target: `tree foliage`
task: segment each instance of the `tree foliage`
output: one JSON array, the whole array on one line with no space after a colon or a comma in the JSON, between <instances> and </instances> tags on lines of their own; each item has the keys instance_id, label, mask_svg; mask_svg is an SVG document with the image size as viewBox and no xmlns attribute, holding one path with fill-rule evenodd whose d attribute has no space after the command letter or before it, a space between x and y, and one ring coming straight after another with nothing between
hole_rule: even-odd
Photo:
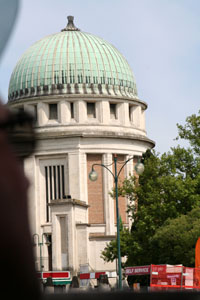
<instances>
[{"instance_id":1,"label":"tree foliage","mask_svg":"<svg viewBox=\"0 0 200 300\"><path fill-rule=\"evenodd\" d=\"M125 180L119 188L120 195L126 196L130 201L130 205L128 209L129 214L133 221L131 231L125 230L121 230L121 250L122 256L127 256L127 265L139 265L155 263L173 263L171 262L182 263L183 255L179 254L181 250L174 253L170 248L170 233L167 246L169 249L167 256L159 242L165 238L161 239L162 232L164 235L167 229L169 233L173 226L167 223L167 220L172 220L180 222L186 218L186 214L199 206L200 202L200 177L199 173L200 167L200 116L193 115L187 118L185 126L178 125L179 137L186 139L190 142L191 147L186 149L179 146L171 149L171 151L160 156L154 151L148 150L143 156L143 161L145 168L145 172L138 179L133 176ZM107 245L102 254L103 258L108 261L113 261L116 256L116 242L115 240ZM188 250L191 241L191 250L194 243L184 234L180 232L180 236L176 241L182 240L182 246L186 240L188 241ZM188 252L190 256L187 261L190 266L193 262L193 250ZM186 227L182 226L183 232ZM195 215L191 214L190 218ZM181 248L184 252L184 247Z\"/></svg>"},{"instance_id":2,"label":"tree foliage","mask_svg":"<svg viewBox=\"0 0 200 300\"><path fill-rule=\"evenodd\" d=\"M150 241L153 255L153 259L155 263L160 264L179 264L181 263L186 266L194 266L195 262L195 246L200 233L200 207L194 209L186 215L182 215L174 219L168 219L164 225L158 229ZM154 248L159 252L159 256L156 255Z\"/></svg>"},{"instance_id":3,"label":"tree foliage","mask_svg":"<svg viewBox=\"0 0 200 300\"><path fill-rule=\"evenodd\" d=\"M198 115L194 114L190 116L186 119L186 124L183 126L179 124L177 124L178 130L179 135L177 139L179 138L183 139L188 140L195 153L199 156L200 156L200 112L199 110Z\"/></svg>"}]
</instances>

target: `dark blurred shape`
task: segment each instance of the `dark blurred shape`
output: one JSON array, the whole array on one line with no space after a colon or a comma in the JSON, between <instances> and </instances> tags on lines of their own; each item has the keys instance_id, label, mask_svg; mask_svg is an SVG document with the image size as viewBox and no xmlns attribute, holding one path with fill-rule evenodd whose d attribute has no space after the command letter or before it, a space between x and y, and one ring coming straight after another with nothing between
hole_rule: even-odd
<instances>
[{"instance_id":1,"label":"dark blurred shape","mask_svg":"<svg viewBox=\"0 0 200 300\"><path fill-rule=\"evenodd\" d=\"M40 291L39 282L36 275L28 216L28 201L27 194L29 183L24 173L23 165L18 158L24 158L30 156L33 152L35 145L35 138L33 128L33 123L31 117L24 112L11 112L0 102L0 209L0 263L1 269L0 276L1 290L2 298L11 299L17 298L22 299L39 299L41 295ZM19 5L19 1L15 0L0 0L0 53L1 55L9 36L15 20Z\"/></svg>"},{"instance_id":2,"label":"dark blurred shape","mask_svg":"<svg viewBox=\"0 0 200 300\"><path fill-rule=\"evenodd\" d=\"M2 129L6 131L8 140L12 147L12 149L17 157L22 158L26 158L33 154L36 144L35 132L33 126L34 122L34 118L29 114L23 111L20 110L15 112L10 113L10 114L7 119L2 122L0 120L0 129Z\"/></svg>"},{"instance_id":3,"label":"dark blurred shape","mask_svg":"<svg viewBox=\"0 0 200 300\"><path fill-rule=\"evenodd\" d=\"M13 26L16 20L16 18L19 8L19 0L0 0L0 55L2 55L2 53L5 47L7 41L10 36Z\"/></svg>"},{"instance_id":4,"label":"dark blurred shape","mask_svg":"<svg viewBox=\"0 0 200 300\"><path fill-rule=\"evenodd\" d=\"M107 274L101 274L99 277L98 281L98 285L97 286L98 290L106 292L110 291L111 289L108 278Z\"/></svg>"},{"instance_id":5,"label":"dark blurred shape","mask_svg":"<svg viewBox=\"0 0 200 300\"><path fill-rule=\"evenodd\" d=\"M109 284L108 277L106 274L100 274L99 279L99 283L102 284Z\"/></svg>"},{"instance_id":6,"label":"dark blurred shape","mask_svg":"<svg viewBox=\"0 0 200 300\"><path fill-rule=\"evenodd\" d=\"M54 288L53 281L51 277L48 277L46 283L44 285L44 292L47 293L53 293L54 292Z\"/></svg>"},{"instance_id":7,"label":"dark blurred shape","mask_svg":"<svg viewBox=\"0 0 200 300\"><path fill-rule=\"evenodd\" d=\"M200 298L200 293L198 292L191 292L193 291L187 292L155 292L147 293L149 292L144 293L140 292L141 293L127 292L99 292L95 291L97 292L86 293L88 292L77 293L73 294L73 293L58 295L48 295L44 297L44 300L55 300L65 300L63 299L72 300L116 300L120 299L121 300L125 299L144 300L195 300L199 300Z\"/></svg>"},{"instance_id":8,"label":"dark blurred shape","mask_svg":"<svg viewBox=\"0 0 200 300\"><path fill-rule=\"evenodd\" d=\"M0 203L1 207L0 214L0 265L2 270L0 279L1 285L7 294L8 299L12 299L14 297L33 299L38 299L40 294L38 282L36 275L33 254L32 242L31 240L28 216L28 200L27 195L29 183L24 173L23 166L16 157L12 145L8 143L8 134L4 128L0 128ZM5 113L4 120L9 120L9 117L5 107L0 104L0 120L3 119L3 113ZM6 121L2 121L4 125L8 122Z\"/></svg>"},{"instance_id":9,"label":"dark blurred shape","mask_svg":"<svg viewBox=\"0 0 200 300\"><path fill-rule=\"evenodd\" d=\"M8 141L12 146L12 148L16 156L20 158L25 158L31 155L35 148L35 133L33 129L33 125L34 121L31 115L23 111L18 111L14 112L10 112L7 117L2 120L0 116L0 129L6 130ZM19 6L20 0L0 0L0 55L1 55L10 36L14 23L15 23L17 14L19 10Z\"/></svg>"},{"instance_id":10,"label":"dark blurred shape","mask_svg":"<svg viewBox=\"0 0 200 300\"><path fill-rule=\"evenodd\" d=\"M70 289L75 288L79 288L79 281L77 276L73 276L70 286Z\"/></svg>"}]
</instances>

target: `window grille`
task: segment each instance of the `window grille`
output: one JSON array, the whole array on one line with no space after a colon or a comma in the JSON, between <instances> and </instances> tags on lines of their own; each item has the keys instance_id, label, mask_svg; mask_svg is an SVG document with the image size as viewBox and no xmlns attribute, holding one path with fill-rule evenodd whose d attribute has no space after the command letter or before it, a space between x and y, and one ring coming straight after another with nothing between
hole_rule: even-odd
<instances>
[{"instance_id":1,"label":"window grille","mask_svg":"<svg viewBox=\"0 0 200 300\"><path fill-rule=\"evenodd\" d=\"M48 203L49 203L53 200L65 199L66 198L65 191L65 172L64 165L54 165L52 166L45 166L45 175L46 195L46 204L47 208L46 215L46 220L48 223L49 219L49 210Z\"/></svg>"}]
</instances>

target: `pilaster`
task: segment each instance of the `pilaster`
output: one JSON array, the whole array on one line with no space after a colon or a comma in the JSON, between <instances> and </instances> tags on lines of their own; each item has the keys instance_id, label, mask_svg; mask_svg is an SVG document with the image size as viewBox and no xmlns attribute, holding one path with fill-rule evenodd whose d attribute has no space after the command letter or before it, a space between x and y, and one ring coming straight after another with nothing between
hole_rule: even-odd
<instances>
[{"instance_id":1,"label":"pilaster","mask_svg":"<svg viewBox=\"0 0 200 300\"><path fill-rule=\"evenodd\" d=\"M145 110L142 109L141 112L141 129L144 130L146 129L145 118Z\"/></svg>"},{"instance_id":2,"label":"pilaster","mask_svg":"<svg viewBox=\"0 0 200 300\"><path fill-rule=\"evenodd\" d=\"M97 117L100 123L105 124L109 124L110 119L109 108L109 101L107 100L103 100L99 102L97 102L97 113L98 111Z\"/></svg>"},{"instance_id":3,"label":"pilaster","mask_svg":"<svg viewBox=\"0 0 200 300\"><path fill-rule=\"evenodd\" d=\"M119 121L121 125L128 126L130 125L129 118L129 104L124 102L119 104L118 105L118 111Z\"/></svg>"},{"instance_id":4,"label":"pilaster","mask_svg":"<svg viewBox=\"0 0 200 300\"><path fill-rule=\"evenodd\" d=\"M69 194L74 198L87 202L87 191L85 187L87 186L87 169L86 158L86 154L85 154L78 151L76 152L69 152L68 157L69 177Z\"/></svg>"},{"instance_id":5,"label":"pilaster","mask_svg":"<svg viewBox=\"0 0 200 300\"><path fill-rule=\"evenodd\" d=\"M131 119L132 123L136 128L140 128L141 118L141 106L137 105L139 106L132 106L131 109Z\"/></svg>"},{"instance_id":6,"label":"pilaster","mask_svg":"<svg viewBox=\"0 0 200 300\"><path fill-rule=\"evenodd\" d=\"M74 102L75 106L75 120L79 123L84 123L86 121L87 117L87 105L86 101L80 100Z\"/></svg>"},{"instance_id":7,"label":"pilaster","mask_svg":"<svg viewBox=\"0 0 200 300\"><path fill-rule=\"evenodd\" d=\"M70 102L65 101L67 100L62 100L61 102L60 100L59 106L60 110L59 114L60 112L60 120L61 124L64 124L70 122L71 116L70 106Z\"/></svg>"},{"instance_id":8,"label":"pilaster","mask_svg":"<svg viewBox=\"0 0 200 300\"><path fill-rule=\"evenodd\" d=\"M47 124L49 115L49 109L48 104L41 102L39 102L37 106L38 114L38 126L43 126Z\"/></svg>"},{"instance_id":9,"label":"pilaster","mask_svg":"<svg viewBox=\"0 0 200 300\"><path fill-rule=\"evenodd\" d=\"M109 194L109 192L112 192L113 184L113 177L111 173L105 168L103 168L103 187L104 203L104 207L105 211L104 214L105 216L106 230L105 234L108 235L112 235L115 233L114 218L114 200ZM112 172L112 154L104 154L103 157L103 164L107 166Z\"/></svg>"}]
</instances>

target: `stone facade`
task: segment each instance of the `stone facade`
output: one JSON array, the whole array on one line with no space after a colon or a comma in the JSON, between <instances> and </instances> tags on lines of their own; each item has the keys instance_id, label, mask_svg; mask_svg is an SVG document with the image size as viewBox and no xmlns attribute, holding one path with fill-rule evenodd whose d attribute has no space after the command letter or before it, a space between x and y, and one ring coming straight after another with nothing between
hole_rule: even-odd
<instances>
[{"instance_id":1,"label":"stone facade","mask_svg":"<svg viewBox=\"0 0 200 300\"><path fill-rule=\"evenodd\" d=\"M110 170L114 172L113 165L113 154L117 154L119 163L133 156L141 156L146 149L152 147L153 142L147 138L144 126L144 103L137 100L137 105L133 101L123 98L115 99L117 104L116 119L112 119L110 108L110 102L113 98L90 97L73 96L74 110L74 118L71 117L71 97L65 96L44 97L19 101L10 105L11 109L20 108L33 113L36 117L35 129L37 133L37 149L33 156L24 161L25 171L31 183L29 194L30 217L32 233L38 233L46 241L51 240L51 245L42 245L42 251L44 270L51 268L55 270L70 270L75 274L81 270L81 266L88 265L88 269L97 271L106 270L115 271L115 263L105 263L100 257L101 252L109 241L114 238L116 231L116 213L115 202L109 194L114 185L112 174L100 166L94 167L98 174L98 180L94 182L89 181L88 176L93 164L101 164L110 165ZM129 226L129 222L126 211L127 207L127 199L119 197L119 210L124 225ZM87 104L91 98L96 107L95 119L87 115ZM120 176L121 181L133 171L133 161L131 160L125 167ZM57 104L57 119L50 119L49 108L51 103ZM39 247L36 247L37 267L40 268ZM131 109L134 103L135 109ZM118 170L122 165L118 164Z\"/></svg>"},{"instance_id":2,"label":"stone facade","mask_svg":"<svg viewBox=\"0 0 200 300\"><path fill-rule=\"evenodd\" d=\"M114 183L112 174L106 169L95 165L95 169L98 173L98 180L94 182L89 181L88 176L93 164L104 164L113 172L113 155L116 154L120 163L132 157L141 157L146 150L154 146L154 142L147 137L145 126L145 111L148 105L139 99L136 93L135 82L131 83L132 88L123 86L123 80L120 81L120 86L113 85L111 90L108 85L99 84L97 90L94 85L84 84L82 89L72 85L55 85L56 77L53 77L51 89L45 85L36 89L32 86L28 87L28 82L34 85L34 79L23 82L23 72L16 70L12 76L11 80L8 106L12 109L22 109L32 114L35 119L35 129L37 137L37 146L34 154L24 161L24 170L31 183L29 191L29 208L31 229L33 235L37 233L42 241L42 270L69 270L75 275L83 270L94 271L115 271L116 263L105 263L101 257L101 252L109 241L116 237L116 209L114 199L110 196ZM127 208L127 199L119 197L119 210L123 222L127 227L131 224L126 212ZM133 173L134 161L130 160L126 165L121 173L119 180L123 181L125 177ZM36 266L40 270L40 246L35 246ZM110 47L103 43L101 47L107 47L111 53ZM32 73L37 75L33 67ZM21 80L17 72L22 74ZM118 81L111 78L110 82ZM94 80L101 80L96 76ZM22 92L20 93L20 79ZM25 71L31 68L30 64ZM20 70L20 64L16 67ZM118 164L118 170L122 165ZM115 55L116 50L112 50ZM126 86L128 81L124 81Z\"/></svg>"}]
</instances>

